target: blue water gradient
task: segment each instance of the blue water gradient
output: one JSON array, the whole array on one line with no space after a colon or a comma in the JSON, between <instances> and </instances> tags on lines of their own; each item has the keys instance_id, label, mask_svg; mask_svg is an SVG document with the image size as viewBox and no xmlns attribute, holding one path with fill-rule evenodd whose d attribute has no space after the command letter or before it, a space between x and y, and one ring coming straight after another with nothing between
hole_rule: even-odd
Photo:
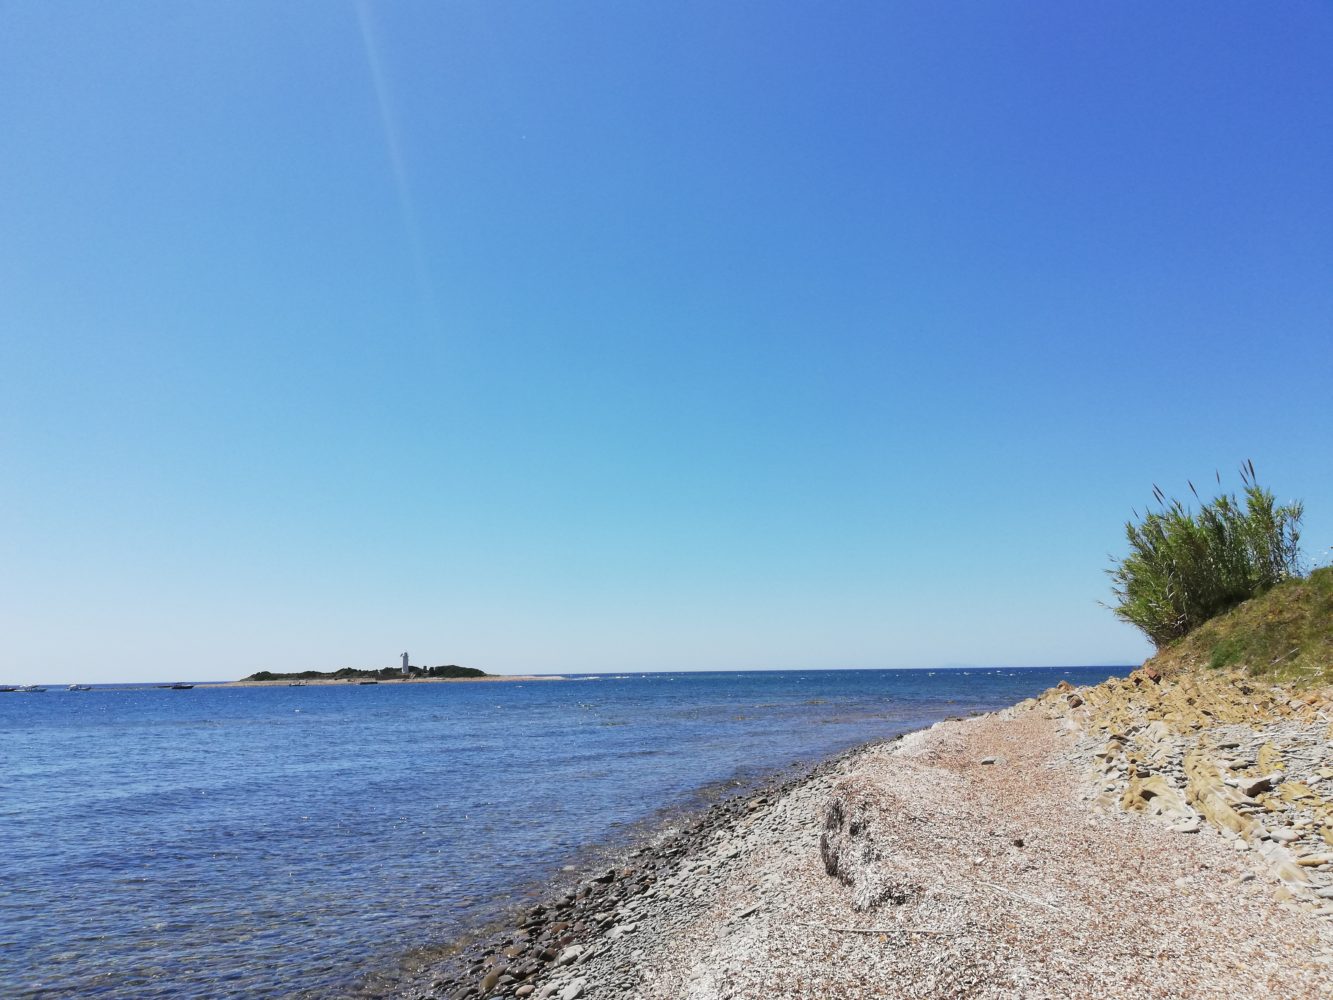
<instances>
[{"instance_id":1,"label":"blue water gradient","mask_svg":"<svg viewBox=\"0 0 1333 1000\"><path fill-rule=\"evenodd\" d=\"M648 674L538 682L193 689L136 688L0 694L0 996L177 998L337 996L410 949L442 941L491 917L523 887L549 877L590 843L613 840L662 809L681 805L707 783L747 780L866 741L895 735L951 715L1008 705L1058 682L1094 683L1119 670L1047 668L955 671L847 671Z\"/></svg>"}]
</instances>

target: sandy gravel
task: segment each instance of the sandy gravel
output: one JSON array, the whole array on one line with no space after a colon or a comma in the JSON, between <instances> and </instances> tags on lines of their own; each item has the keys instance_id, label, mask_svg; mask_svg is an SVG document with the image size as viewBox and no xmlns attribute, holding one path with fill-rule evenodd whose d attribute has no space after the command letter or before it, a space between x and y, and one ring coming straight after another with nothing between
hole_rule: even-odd
<instances>
[{"instance_id":1,"label":"sandy gravel","mask_svg":"<svg viewBox=\"0 0 1333 1000\"><path fill-rule=\"evenodd\" d=\"M1308 998L1333 996L1333 923L1273 899L1274 884L1212 829L1185 835L1138 815L1102 814L1090 808L1086 774L1070 760L1074 740L1053 720L1026 713L1009 722L994 716L944 724L862 753L773 801L766 802L640 896L606 917L603 940L577 963L538 983L534 995L652 1000L794 998ZM861 811L855 837L842 837L844 881L829 874L819 846L827 807L833 797Z\"/></svg>"}]
</instances>

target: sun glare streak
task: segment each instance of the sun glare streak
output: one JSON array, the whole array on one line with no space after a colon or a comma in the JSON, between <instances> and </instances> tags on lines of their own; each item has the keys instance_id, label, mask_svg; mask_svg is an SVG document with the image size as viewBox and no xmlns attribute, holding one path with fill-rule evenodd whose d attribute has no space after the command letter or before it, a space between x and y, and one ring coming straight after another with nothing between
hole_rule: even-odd
<instances>
[{"instance_id":1,"label":"sun glare streak","mask_svg":"<svg viewBox=\"0 0 1333 1000\"><path fill-rule=\"evenodd\" d=\"M354 5L380 119L401 217L413 262L418 289L427 320L432 328L438 326L438 310L432 283L429 276L418 219L400 139L392 111L391 102L369 0L355 0Z\"/></svg>"}]
</instances>

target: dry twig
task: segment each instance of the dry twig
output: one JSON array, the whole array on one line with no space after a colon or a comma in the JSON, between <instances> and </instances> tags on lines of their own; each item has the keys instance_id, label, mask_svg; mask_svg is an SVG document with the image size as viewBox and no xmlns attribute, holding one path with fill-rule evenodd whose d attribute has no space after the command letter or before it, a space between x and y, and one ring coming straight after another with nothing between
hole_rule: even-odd
<instances>
[{"instance_id":1,"label":"dry twig","mask_svg":"<svg viewBox=\"0 0 1333 1000\"><path fill-rule=\"evenodd\" d=\"M796 922L801 926L808 926L834 932L870 934L896 934L909 933L940 936L957 936L956 932L927 928L905 927L863 928L841 927L812 922Z\"/></svg>"}]
</instances>

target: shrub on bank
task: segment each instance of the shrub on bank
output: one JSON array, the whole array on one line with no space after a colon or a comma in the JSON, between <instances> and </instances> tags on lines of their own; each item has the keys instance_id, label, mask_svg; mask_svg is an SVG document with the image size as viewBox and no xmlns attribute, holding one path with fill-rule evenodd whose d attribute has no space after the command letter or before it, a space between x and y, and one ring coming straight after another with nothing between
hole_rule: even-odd
<instances>
[{"instance_id":1,"label":"shrub on bank","mask_svg":"<svg viewBox=\"0 0 1333 1000\"><path fill-rule=\"evenodd\" d=\"M1184 637L1201 624L1288 579L1300 576L1299 536L1303 507L1297 502L1278 507L1272 493L1258 485L1252 462L1241 468L1244 501L1225 493L1202 505L1196 515L1177 499L1168 500L1156 485L1153 492L1160 509L1125 524L1130 553L1108 571L1113 580L1114 614L1141 629L1158 648ZM1200 499L1192 483L1189 489Z\"/></svg>"}]
</instances>

